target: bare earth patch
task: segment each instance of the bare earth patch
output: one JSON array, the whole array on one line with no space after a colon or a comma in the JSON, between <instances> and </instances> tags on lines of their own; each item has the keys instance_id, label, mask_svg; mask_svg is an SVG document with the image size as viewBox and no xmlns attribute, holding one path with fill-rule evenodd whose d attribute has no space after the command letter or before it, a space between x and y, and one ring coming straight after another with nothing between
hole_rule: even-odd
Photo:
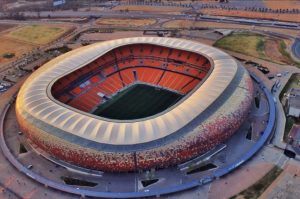
<instances>
[{"instance_id":1,"label":"bare earth patch","mask_svg":"<svg viewBox=\"0 0 300 199\"><path fill-rule=\"evenodd\" d=\"M4 31L11 28L15 27L15 25L9 24L0 24L0 32Z\"/></svg>"},{"instance_id":2,"label":"bare earth patch","mask_svg":"<svg viewBox=\"0 0 300 199\"><path fill-rule=\"evenodd\" d=\"M208 198L211 199L221 199L228 198L242 191L253 184L257 181L269 171L272 169L273 165L270 163L261 163L251 166L245 166L242 168L237 170L231 174L225 177L215 181L212 183L211 188L210 194Z\"/></svg>"},{"instance_id":3,"label":"bare earth patch","mask_svg":"<svg viewBox=\"0 0 300 199\"><path fill-rule=\"evenodd\" d=\"M284 13L280 14L274 13L252 12L250 11L230 10L216 9L212 9L208 8L210 9L201 9L201 12L205 14L211 15L222 16L231 16L238 17L251 18L258 19L256 18L263 19L267 19L283 21L296 22L300 22L300 14L296 14Z\"/></svg>"},{"instance_id":4,"label":"bare earth patch","mask_svg":"<svg viewBox=\"0 0 300 199\"><path fill-rule=\"evenodd\" d=\"M161 12L166 13L164 12L173 13L179 13L183 11L188 10L188 8L179 7L165 6L156 6L138 5L120 5L122 6L117 6L112 9L113 10L118 11L122 10L122 11L126 10L131 11L135 11L152 12Z\"/></svg>"},{"instance_id":5,"label":"bare earth patch","mask_svg":"<svg viewBox=\"0 0 300 199\"><path fill-rule=\"evenodd\" d=\"M120 26L124 26L135 27L151 25L157 22L156 21L155 19L135 19L115 18L101 18L103 19L99 19L95 22L99 25L107 25Z\"/></svg>"},{"instance_id":6,"label":"bare earth patch","mask_svg":"<svg viewBox=\"0 0 300 199\"><path fill-rule=\"evenodd\" d=\"M21 42L9 39L2 36L0 36L0 64L11 62L22 56L23 54L28 52L32 50L35 47L32 45ZM3 55L6 53L14 53L15 55L13 58L9 59L3 57Z\"/></svg>"},{"instance_id":7,"label":"bare earth patch","mask_svg":"<svg viewBox=\"0 0 300 199\"><path fill-rule=\"evenodd\" d=\"M300 167L299 162L293 161L289 161L288 165L286 165L286 167L283 171L278 177L268 188L261 196L260 198L280 198L297 199L299 198L300 192L299 185L300 187Z\"/></svg>"},{"instance_id":8,"label":"bare earth patch","mask_svg":"<svg viewBox=\"0 0 300 199\"><path fill-rule=\"evenodd\" d=\"M79 38L83 41L101 41L117 39L123 38L134 37L139 37L144 36L142 31L116 31L118 32L108 33L86 33L84 34Z\"/></svg>"},{"instance_id":9,"label":"bare earth patch","mask_svg":"<svg viewBox=\"0 0 300 199\"><path fill-rule=\"evenodd\" d=\"M264 5L265 3L266 7L273 9L300 9L300 2L296 0L279 0L281 1L275 0L264 0Z\"/></svg>"},{"instance_id":10,"label":"bare earth patch","mask_svg":"<svg viewBox=\"0 0 300 199\"><path fill-rule=\"evenodd\" d=\"M266 55L269 59L278 61L282 63L288 63L291 61L287 59L280 53L279 49L279 45L280 45L278 40L271 39L267 39L265 43L264 50Z\"/></svg>"}]
</instances>

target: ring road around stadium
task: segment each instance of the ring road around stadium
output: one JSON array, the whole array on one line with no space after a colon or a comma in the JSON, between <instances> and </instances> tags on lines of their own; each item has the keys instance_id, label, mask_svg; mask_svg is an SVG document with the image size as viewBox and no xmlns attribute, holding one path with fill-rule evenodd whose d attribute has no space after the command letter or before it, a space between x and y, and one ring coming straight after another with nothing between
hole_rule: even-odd
<instances>
[{"instance_id":1,"label":"ring road around stadium","mask_svg":"<svg viewBox=\"0 0 300 199\"><path fill-rule=\"evenodd\" d=\"M227 140L234 134L246 118L253 100L253 83L248 73L240 63L222 51L206 45L191 41L181 39L150 37L137 37L108 41L83 47L65 54L49 62L32 74L26 81L18 93L16 104L16 115L21 130L37 148L55 158L80 167L108 172L124 172L141 170L165 168L183 163L196 157L208 151Z\"/></svg>"}]
</instances>

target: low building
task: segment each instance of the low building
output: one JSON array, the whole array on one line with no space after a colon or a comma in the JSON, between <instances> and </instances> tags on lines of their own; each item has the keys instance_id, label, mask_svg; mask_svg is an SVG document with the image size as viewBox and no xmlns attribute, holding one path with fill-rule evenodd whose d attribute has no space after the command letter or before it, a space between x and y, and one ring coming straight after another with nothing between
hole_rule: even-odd
<instances>
[{"instance_id":1,"label":"low building","mask_svg":"<svg viewBox=\"0 0 300 199\"><path fill-rule=\"evenodd\" d=\"M291 88L290 93L289 93L287 98L286 107L285 105L286 112L288 116L291 116L299 118L300 116L300 89Z\"/></svg>"},{"instance_id":2,"label":"low building","mask_svg":"<svg viewBox=\"0 0 300 199\"><path fill-rule=\"evenodd\" d=\"M300 146L300 125L295 125L295 123L290 131L289 136L290 144L294 147L292 148L297 149L297 153L299 153L300 151L299 152Z\"/></svg>"}]
</instances>

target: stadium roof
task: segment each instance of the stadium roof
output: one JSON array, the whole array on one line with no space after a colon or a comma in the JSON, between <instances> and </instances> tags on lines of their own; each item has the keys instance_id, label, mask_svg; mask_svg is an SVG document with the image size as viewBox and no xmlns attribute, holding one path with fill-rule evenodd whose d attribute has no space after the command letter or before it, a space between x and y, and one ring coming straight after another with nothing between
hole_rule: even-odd
<instances>
[{"instance_id":1,"label":"stadium roof","mask_svg":"<svg viewBox=\"0 0 300 199\"><path fill-rule=\"evenodd\" d=\"M238 63L229 55L215 48L196 42L187 40L171 38L149 37L135 37L108 41L87 46L72 51L52 60L39 69L29 77L20 90L17 101L17 107L21 113L29 114L34 118L48 124L51 128L55 128L94 142L115 145L128 145L145 143L159 139L169 135L177 131L186 125L208 108L224 91L229 85L237 73ZM153 116L137 120L112 120L93 115L76 109L60 102L53 97L51 93L51 86L60 78L86 65L111 50L120 46L131 44L141 44L139 43L151 44L189 51L201 54L209 59L213 68L207 79L175 107Z\"/></svg>"}]
</instances>

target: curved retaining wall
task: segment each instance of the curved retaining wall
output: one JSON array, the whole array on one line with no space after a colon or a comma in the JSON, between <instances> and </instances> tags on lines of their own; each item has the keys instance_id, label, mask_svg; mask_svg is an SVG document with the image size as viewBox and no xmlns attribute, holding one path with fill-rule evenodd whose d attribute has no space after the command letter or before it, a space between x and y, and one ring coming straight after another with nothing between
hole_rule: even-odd
<instances>
[{"instance_id":1,"label":"curved retaining wall","mask_svg":"<svg viewBox=\"0 0 300 199\"><path fill-rule=\"evenodd\" d=\"M292 51L294 55L294 57L295 55L297 59L300 59L300 38L296 38L295 41L292 46Z\"/></svg>"}]
</instances>

